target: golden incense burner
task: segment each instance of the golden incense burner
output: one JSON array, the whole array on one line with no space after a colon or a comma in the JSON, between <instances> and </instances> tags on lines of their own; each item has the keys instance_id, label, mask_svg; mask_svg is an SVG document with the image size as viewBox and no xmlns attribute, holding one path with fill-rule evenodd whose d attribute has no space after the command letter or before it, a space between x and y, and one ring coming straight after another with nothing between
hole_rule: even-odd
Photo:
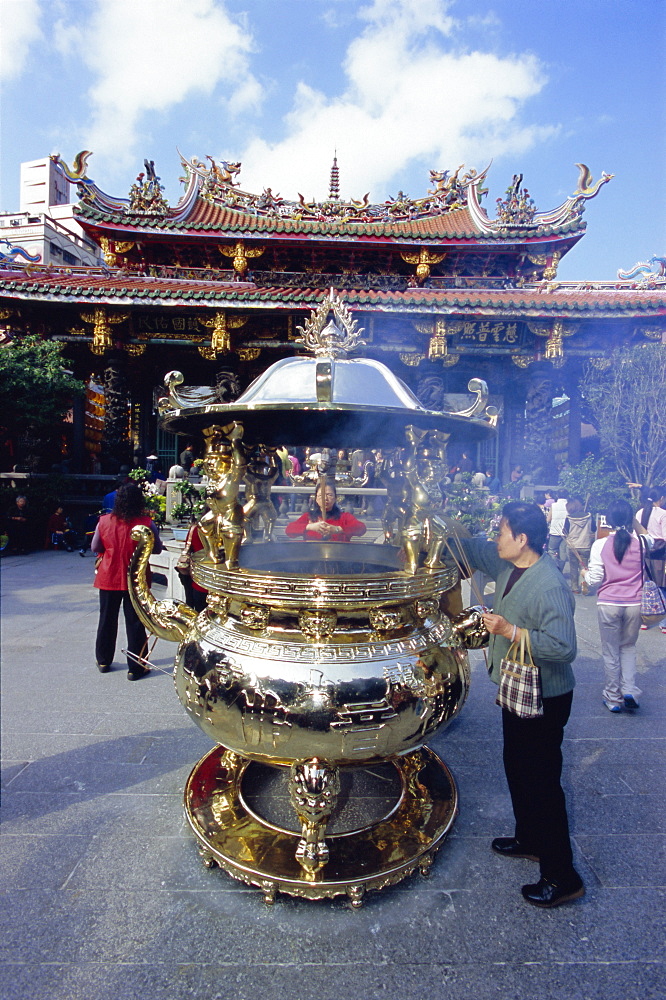
<instances>
[{"instance_id":1,"label":"golden incense burner","mask_svg":"<svg viewBox=\"0 0 666 1000\"><path fill-rule=\"evenodd\" d=\"M207 609L199 615L183 604L153 598L145 577L152 548L152 532L142 527L134 529L138 544L129 573L131 598L142 620L157 636L176 641L175 686L183 706L216 746L192 770L185 792L185 811L205 863L261 888L268 903L280 892L315 899L344 894L358 907L366 891L396 883L418 868L425 874L457 813L457 792L450 771L424 743L459 713L470 686L466 647L483 641L477 613L469 610L456 625L441 609L446 594L458 586L459 572L445 545L451 526L441 514L446 441L462 428L468 439L492 430L482 412L488 395L484 383L472 380L478 399L463 415L427 411L390 371L375 361L343 358L360 340L345 306L332 293L306 324L302 340L316 355L277 362L234 403L218 404L201 395L189 406L178 392L180 373L167 375L170 396L162 403L163 424L171 430L205 435L208 511L198 523L204 548L193 560L192 578L208 592ZM252 542L238 492L243 479L256 497L248 455L265 454L268 468L277 444L322 446L336 439L366 446L406 448L407 456L392 487L384 519L384 544L276 541L268 520L263 542ZM387 766L396 792L383 814L330 834L341 786L356 770ZM298 823L280 822L259 813L248 790L248 775L261 764L288 773L289 798ZM325 485L327 465L321 462L321 483Z\"/></svg>"}]
</instances>

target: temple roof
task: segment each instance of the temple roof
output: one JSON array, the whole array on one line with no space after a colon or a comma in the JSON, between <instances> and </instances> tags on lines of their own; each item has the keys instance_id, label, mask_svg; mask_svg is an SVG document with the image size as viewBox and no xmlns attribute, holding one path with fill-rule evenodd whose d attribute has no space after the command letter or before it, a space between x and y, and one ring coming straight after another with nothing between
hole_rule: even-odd
<instances>
[{"instance_id":1,"label":"temple roof","mask_svg":"<svg viewBox=\"0 0 666 1000\"><path fill-rule=\"evenodd\" d=\"M296 218L255 215L224 206L213 204L200 198L195 201L191 212L184 218L151 218L129 213L104 213L90 206L82 205L77 210L77 218L100 224L99 228L121 229L133 232L167 231L175 235L185 234L189 232L255 236L343 235L355 239L371 237L411 242L415 240L477 239L482 235L474 223L466 206L445 214L413 219L373 221L329 219Z\"/></svg>"},{"instance_id":2,"label":"temple roof","mask_svg":"<svg viewBox=\"0 0 666 1000\"><path fill-rule=\"evenodd\" d=\"M412 198L402 192L380 203L370 202L369 195L345 201L338 197L337 177L327 201L309 202L300 194L297 201L287 200L268 187L259 195L241 189L236 179L242 165L210 159L210 168L196 158L181 158L185 173L185 192L175 207L168 206L152 162L144 161L146 172L139 174L126 199L105 195L86 174L89 152L77 155L73 170L55 156L69 181L77 184L81 202L75 211L80 223L98 236L112 239L167 234L172 237L205 236L257 239L335 239L345 242L439 243L468 242L496 245L541 241L548 238L562 241L564 253L584 232L583 212L586 204L613 175L604 174L594 183L588 168L580 163L576 190L554 211L538 212L519 174L514 176L503 198L497 199L497 218L491 219L482 205L488 168L480 173L460 165L455 172L430 170L430 187L422 197Z\"/></svg>"},{"instance_id":3,"label":"temple roof","mask_svg":"<svg viewBox=\"0 0 666 1000\"><path fill-rule=\"evenodd\" d=\"M37 270L33 265L29 271L14 266L0 269L0 298L70 304L91 303L124 306L177 306L240 309L310 309L327 295L320 287L290 287L278 284L258 286L251 282L152 277L126 273L118 269L81 269L67 273L68 269ZM653 287L636 288L636 283L619 281L615 283L541 283L517 288L445 288L411 287L401 290L369 288L345 288L344 299L351 309L391 312L460 313L505 316L509 314L606 317L638 316L642 318L666 315L666 284L660 283Z\"/></svg>"}]
</instances>

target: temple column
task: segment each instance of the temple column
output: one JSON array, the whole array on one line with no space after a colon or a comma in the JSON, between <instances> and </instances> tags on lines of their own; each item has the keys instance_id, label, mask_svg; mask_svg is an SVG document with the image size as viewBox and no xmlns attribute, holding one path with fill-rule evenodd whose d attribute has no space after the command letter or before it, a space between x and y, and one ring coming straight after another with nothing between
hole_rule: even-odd
<instances>
[{"instance_id":1,"label":"temple column","mask_svg":"<svg viewBox=\"0 0 666 1000\"><path fill-rule=\"evenodd\" d=\"M106 403L102 448L102 463L104 474L116 474L122 465L131 466L131 452L129 436L129 418L130 394L127 376L127 355L122 351L111 351L105 356L103 370L103 381Z\"/></svg>"},{"instance_id":2,"label":"temple column","mask_svg":"<svg viewBox=\"0 0 666 1000\"><path fill-rule=\"evenodd\" d=\"M86 403L85 396L74 398L72 406L73 414L73 428L71 462L70 471L77 473L85 472L85 407Z\"/></svg>"},{"instance_id":3,"label":"temple column","mask_svg":"<svg viewBox=\"0 0 666 1000\"><path fill-rule=\"evenodd\" d=\"M577 377L574 377L566 387L566 392L569 397L568 457L568 465L577 465L581 460L581 400Z\"/></svg>"},{"instance_id":4,"label":"temple column","mask_svg":"<svg viewBox=\"0 0 666 1000\"><path fill-rule=\"evenodd\" d=\"M537 362L529 366L527 389L525 403L524 448L525 473L534 484L547 484L556 482L557 476L552 444L553 421L552 410L552 402L556 392L555 373L551 362Z\"/></svg>"},{"instance_id":5,"label":"temple column","mask_svg":"<svg viewBox=\"0 0 666 1000\"><path fill-rule=\"evenodd\" d=\"M504 418L500 424L499 459L498 474L502 483L508 484L510 473L514 465L524 461L524 450L525 396L527 377L524 372L512 367L504 373L500 388L503 395ZM493 378L489 374L489 382Z\"/></svg>"}]
</instances>

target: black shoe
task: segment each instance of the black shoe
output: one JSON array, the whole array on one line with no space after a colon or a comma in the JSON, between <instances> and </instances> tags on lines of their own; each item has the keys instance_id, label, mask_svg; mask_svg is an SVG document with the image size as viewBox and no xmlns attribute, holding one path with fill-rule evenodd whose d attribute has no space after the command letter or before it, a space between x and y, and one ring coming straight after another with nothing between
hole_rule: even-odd
<instances>
[{"instance_id":1,"label":"black shoe","mask_svg":"<svg viewBox=\"0 0 666 1000\"><path fill-rule=\"evenodd\" d=\"M111 668L109 664L103 664L97 663L97 668L100 673L102 673L109 672Z\"/></svg>"},{"instance_id":2,"label":"black shoe","mask_svg":"<svg viewBox=\"0 0 666 1000\"><path fill-rule=\"evenodd\" d=\"M578 876L572 884L564 885L557 885L542 877L538 883L525 885L521 890L524 899L531 904L541 908L552 908L577 899L585 895L585 887Z\"/></svg>"},{"instance_id":3,"label":"black shoe","mask_svg":"<svg viewBox=\"0 0 666 1000\"><path fill-rule=\"evenodd\" d=\"M140 679L145 676L150 672L150 668L143 669L139 669L138 671L132 670L128 670L127 677L129 681L135 681Z\"/></svg>"},{"instance_id":4,"label":"black shoe","mask_svg":"<svg viewBox=\"0 0 666 1000\"><path fill-rule=\"evenodd\" d=\"M514 838L504 837L506 838L497 838L492 841L491 847L494 852L504 857L519 858L535 861L539 861L539 857L525 848Z\"/></svg>"},{"instance_id":5,"label":"black shoe","mask_svg":"<svg viewBox=\"0 0 666 1000\"><path fill-rule=\"evenodd\" d=\"M79 550L79 554L81 557L85 557L85 550L81 549Z\"/></svg>"}]
</instances>

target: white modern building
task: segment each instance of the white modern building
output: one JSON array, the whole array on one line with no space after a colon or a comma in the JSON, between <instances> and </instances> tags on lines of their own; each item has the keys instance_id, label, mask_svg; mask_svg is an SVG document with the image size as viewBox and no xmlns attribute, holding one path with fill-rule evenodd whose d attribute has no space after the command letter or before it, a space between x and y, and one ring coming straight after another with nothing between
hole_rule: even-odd
<instances>
[{"instance_id":1,"label":"white modern building","mask_svg":"<svg viewBox=\"0 0 666 1000\"><path fill-rule=\"evenodd\" d=\"M18 212L0 212L0 261L9 262L13 258L18 265L30 263L29 258L39 257L36 263L60 267L99 266L104 263L101 250L75 221L70 196L70 186L60 165L48 158L22 163L20 177L20 208Z\"/></svg>"}]
</instances>

